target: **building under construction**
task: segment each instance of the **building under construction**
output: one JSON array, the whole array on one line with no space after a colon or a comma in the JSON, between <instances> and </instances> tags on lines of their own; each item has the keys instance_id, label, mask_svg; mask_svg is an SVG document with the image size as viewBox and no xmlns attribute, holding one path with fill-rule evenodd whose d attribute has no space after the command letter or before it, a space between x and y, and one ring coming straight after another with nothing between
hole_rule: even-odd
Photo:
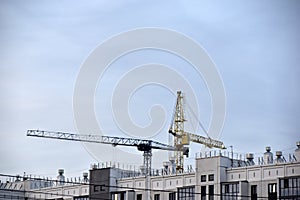
<instances>
[{"instance_id":1,"label":"building under construction","mask_svg":"<svg viewBox=\"0 0 300 200\"><path fill-rule=\"evenodd\" d=\"M139 170L126 169L114 164L96 164L91 166L90 174L85 173L83 179L78 181L66 181L63 174L63 170L60 170L56 181L23 177L23 181L1 183L0 188L0 198L5 199L16 196L20 199L68 199L85 200L89 199L118 200L195 200L260 199L300 199L300 142L297 143L297 148L293 154L283 156L282 151L276 151L275 157L268 146L264 155L255 157L252 153L234 156L232 151L228 153L222 141L211 138L199 120L199 124L206 136L202 136L184 131L184 124L186 120L183 107L183 94L178 90L176 103L169 130L169 135L171 139L169 144L164 144L156 141L133 138L126 138L97 135L85 135L59 132L32 130L27 130L27 136L74 141L108 144L115 146L127 146L134 147L143 152L144 162ZM190 167L185 170L184 157L189 155L189 146L191 142L198 143L214 149L208 152L195 154L195 170ZM169 161L162 163L163 167L157 170L151 169L152 159L152 149L169 151Z\"/></svg>"},{"instance_id":2,"label":"building under construction","mask_svg":"<svg viewBox=\"0 0 300 200\"><path fill-rule=\"evenodd\" d=\"M156 170L152 170L149 177L149 187L145 188L146 180L144 172L140 170L134 171L135 170L122 169L112 164L95 164L91 166L89 177L85 173L83 178L74 182L65 179L61 169L56 180L35 179L27 177L26 180L17 179L10 183L0 183L0 199L59 199L94 200L98 199L123 200L147 200L147 198L154 200L222 200L247 199L251 200L260 199L287 199L300 200L300 142L298 142L294 154L283 156L281 151L276 151L275 156L272 152L270 147L266 147L266 152L260 157L256 157L250 153L243 156L232 156L231 152L221 151L212 151L204 153L198 153L195 160L195 170L190 169L182 172L176 172L176 166L169 162L165 162L162 169Z\"/></svg>"},{"instance_id":3,"label":"building under construction","mask_svg":"<svg viewBox=\"0 0 300 200\"><path fill-rule=\"evenodd\" d=\"M146 200L149 193L152 200L214 200L255 199L300 199L300 142L297 142L298 147L295 151L294 155L288 155L288 159L283 156L281 151L276 151L275 157L268 146L263 157L259 157L254 160L254 155L250 153L245 155L245 157L233 158L225 151L211 151L204 154L198 153L195 162L196 169L194 170L177 173L172 167L171 163L165 163L164 168L158 171L152 171L150 178L150 188L145 189L145 177L140 173L134 172L130 173L114 167L108 167L94 166L90 171L91 182L90 195L91 199L99 197L115 200ZM104 187L97 188L99 185Z\"/></svg>"}]
</instances>

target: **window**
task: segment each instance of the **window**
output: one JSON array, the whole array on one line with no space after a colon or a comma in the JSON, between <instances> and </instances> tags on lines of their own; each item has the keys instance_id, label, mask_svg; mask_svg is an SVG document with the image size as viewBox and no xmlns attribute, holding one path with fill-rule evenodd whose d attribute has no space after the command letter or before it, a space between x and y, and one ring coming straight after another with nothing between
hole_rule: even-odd
<instances>
[{"instance_id":1,"label":"window","mask_svg":"<svg viewBox=\"0 0 300 200\"><path fill-rule=\"evenodd\" d=\"M176 200L176 192L171 192L173 193L169 193L169 200Z\"/></svg>"},{"instance_id":2,"label":"window","mask_svg":"<svg viewBox=\"0 0 300 200\"><path fill-rule=\"evenodd\" d=\"M74 197L74 200L89 200L89 197L87 196L83 196L79 197Z\"/></svg>"},{"instance_id":3,"label":"window","mask_svg":"<svg viewBox=\"0 0 300 200\"><path fill-rule=\"evenodd\" d=\"M123 193L121 193L120 196L120 200L125 200L125 192Z\"/></svg>"},{"instance_id":4,"label":"window","mask_svg":"<svg viewBox=\"0 0 300 200\"><path fill-rule=\"evenodd\" d=\"M185 199L191 200L195 200L195 188L194 186L192 187L186 187L178 188L178 200L187 200Z\"/></svg>"},{"instance_id":5,"label":"window","mask_svg":"<svg viewBox=\"0 0 300 200\"><path fill-rule=\"evenodd\" d=\"M214 200L214 185L209 185L209 200Z\"/></svg>"},{"instance_id":6,"label":"window","mask_svg":"<svg viewBox=\"0 0 300 200\"><path fill-rule=\"evenodd\" d=\"M284 181L284 185L283 183L284 187L285 188L289 188L289 180L287 179L282 180Z\"/></svg>"},{"instance_id":7,"label":"window","mask_svg":"<svg viewBox=\"0 0 300 200\"><path fill-rule=\"evenodd\" d=\"M160 194L155 194L154 196L154 200L160 200Z\"/></svg>"},{"instance_id":8,"label":"window","mask_svg":"<svg viewBox=\"0 0 300 200\"><path fill-rule=\"evenodd\" d=\"M238 199L239 187L239 183L237 182L233 183L223 183L221 184L221 188L222 200L236 200Z\"/></svg>"},{"instance_id":9,"label":"window","mask_svg":"<svg viewBox=\"0 0 300 200\"><path fill-rule=\"evenodd\" d=\"M201 200L206 200L206 186L201 186Z\"/></svg>"},{"instance_id":10,"label":"window","mask_svg":"<svg viewBox=\"0 0 300 200\"><path fill-rule=\"evenodd\" d=\"M229 193L229 186L231 185L228 184L224 186L224 191L225 193Z\"/></svg>"},{"instance_id":11,"label":"window","mask_svg":"<svg viewBox=\"0 0 300 200\"><path fill-rule=\"evenodd\" d=\"M94 192L104 191L103 188L100 187L102 186L94 185Z\"/></svg>"},{"instance_id":12,"label":"window","mask_svg":"<svg viewBox=\"0 0 300 200\"><path fill-rule=\"evenodd\" d=\"M137 200L142 200L142 194L137 194Z\"/></svg>"},{"instance_id":13,"label":"window","mask_svg":"<svg viewBox=\"0 0 300 200\"><path fill-rule=\"evenodd\" d=\"M117 193L113 193L112 196L112 200L125 200L125 196L126 192L119 192Z\"/></svg>"},{"instance_id":14,"label":"window","mask_svg":"<svg viewBox=\"0 0 300 200\"><path fill-rule=\"evenodd\" d=\"M300 189L299 191L300 185L300 176L296 177L295 177L280 179L279 182L279 198L282 199L300 199Z\"/></svg>"},{"instance_id":15,"label":"window","mask_svg":"<svg viewBox=\"0 0 300 200\"><path fill-rule=\"evenodd\" d=\"M276 200L277 198L277 184L275 183L271 183L273 184L268 184L268 200Z\"/></svg>"},{"instance_id":16,"label":"window","mask_svg":"<svg viewBox=\"0 0 300 200\"><path fill-rule=\"evenodd\" d=\"M214 181L214 174L210 174L208 177L209 181Z\"/></svg>"},{"instance_id":17,"label":"window","mask_svg":"<svg viewBox=\"0 0 300 200\"><path fill-rule=\"evenodd\" d=\"M206 182L206 175L201 175L201 182Z\"/></svg>"},{"instance_id":18,"label":"window","mask_svg":"<svg viewBox=\"0 0 300 200\"><path fill-rule=\"evenodd\" d=\"M251 200L257 200L257 185L251 185Z\"/></svg>"}]
</instances>

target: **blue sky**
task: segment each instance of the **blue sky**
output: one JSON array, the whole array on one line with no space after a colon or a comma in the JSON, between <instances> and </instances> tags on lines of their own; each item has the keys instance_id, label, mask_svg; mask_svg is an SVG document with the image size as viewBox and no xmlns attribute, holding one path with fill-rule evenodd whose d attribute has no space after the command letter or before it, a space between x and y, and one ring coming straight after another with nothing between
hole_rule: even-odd
<instances>
[{"instance_id":1,"label":"blue sky","mask_svg":"<svg viewBox=\"0 0 300 200\"><path fill-rule=\"evenodd\" d=\"M263 153L266 145L271 145L274 150L294 150L296 141L300 139L299 135L300 125L299 91L300 59L299 53L300 33L298 20L300 5L299 1L225 1L164 1L129 1L125 2L93 1L86 3L79 1L15 1L1 0L0 5L0 116L0 161L0 171L8 173L56 174L57 168L65 168L70 175L88 169L91 162L95 162L95 157L91 156L80 143L30 138L25 136L27 129L40 129L76 132L72 106L74 87L81 65L97 45L116 34L136 28L149 27L157 27L171 29L189 36L202 45L215 63L223 80L227 98L227 113L221 139L227 145L233 145L236 152L244 153L248 152ZM207 128L210 117L209 95L201 77L195 77L188 65L177 58L164 52L144 51L122 58L112 66L98 86L95 95L95 107L97 116L106 126L106 135L118 135L118 129L114 126L108 104L111 91L115 86L115 81L130 68L121 69L117 67L123 65L132 66L150 62L165 63L172 65L189 80L193 88L198 88L199 106L202 120ZM168 91L156 86L149 86L135 95L129 107L137 123L146 124L149 119L143 113L147 112L150 105L157 103L164 105L167 117L164 130L153 138L167 144L167 130L175 99ZM201 145L193 145L193 155ZM137 153L137 159L133 164L139 165L140 157Z\"/></svg>"}]
</instances>

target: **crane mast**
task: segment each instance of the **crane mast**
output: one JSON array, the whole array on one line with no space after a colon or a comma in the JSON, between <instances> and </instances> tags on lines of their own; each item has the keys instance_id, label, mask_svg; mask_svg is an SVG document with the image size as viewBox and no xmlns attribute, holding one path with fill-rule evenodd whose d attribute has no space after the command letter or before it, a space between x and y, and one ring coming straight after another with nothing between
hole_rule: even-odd
<instances>
[{"instance_id":1,"label":"crane mast","mask_svg":"<svg viewBox=\"0 0 300 200\"><path fill-rule=\"evenodd\" d=\"M169 131L174 137L174 147L179 148L177 149L182 149L186 143L183 143L184 129L184 124L185 118L184 120L183 103L183 96L181 95L181 91L178 91L177 94L177 99L176 103L175 112L173 116L173 118L174 124L173 122L169 130ZM184 160L182 151L175 151L174 154L176 166L176 171L179 172L183 172Z\"/></svg>"},{"instance_id":2,"label":"crane mast","mask_svg":"<svg viewBox=\"0 0 300 200\"><path fill-rule=\"evenodd\" d=\"M184 122L186 121L184 117L183 95L182 95L181 91L177 91L177 98L174 113L172 117L172 121L168 132L174 136L174 145L177 149L181 149L185 148L188 149L187 145L189 145L191 141L192 142L202 144L210 148L214 148L225 149L223 142L207 137L201 136L193 133L185 132L184 129ZM176 171L180 173L181 172L183 172L184 168L184 155L188 155L186 154L185 154L181 151L175 151L174 154L176 165Z\"/></svg>"}]
</instances>

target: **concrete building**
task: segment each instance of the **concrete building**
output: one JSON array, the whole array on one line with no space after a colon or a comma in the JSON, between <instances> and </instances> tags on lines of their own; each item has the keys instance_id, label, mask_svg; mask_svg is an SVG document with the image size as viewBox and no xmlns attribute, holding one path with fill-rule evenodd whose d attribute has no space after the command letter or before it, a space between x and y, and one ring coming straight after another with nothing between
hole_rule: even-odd
<instances>
[{"instance_id":1,"label":"concrete building","mask_svg":"<svg viewBox=\"0 0 300 200\"><path fill-rule=\"evenodd\" d=\"M0 182L0 200L14 199L25 200L41 199L56 200L89 200L89 186L88 173L84 173L82 178L79 177L71 179L65 179L63 174L65 170L59 169L59 174L56 179L41 178L29 176L22 177L22 178L18 176L10 179L9 181L4 182Z\"/></svg>"},{"instance_id":2,"label":"concrete building","mask_svg":"<svg viewBox=\"0 0 300 200\"><path fill-rule=\"evenodd\" d=\"M206 200L249 199L253 200L258 199L300 199L300 142L298 142L294 155L290 155L286 158L282 156L282 152L276 151L276 157L274 157L270 147L267 147L263 157L258 157L254 163L254 155L249 153L243 157L233 158L230 152L213 151L203 154L199 153L196 157L196 170L179 174L172 173L172 169L165 169L158 171L153 171L150 178L150 200ZM90 199L102 197L114 200L145 200L147 195L147 190L145 190L145 176L138 172L122 170L114 167L95 167L90 172L91 178Z\"/></svg>"},{"instance_id":3,"label":"concrete building","mask_svg":"<svg viewBox=\"0 0 300 200\"><path fill-rule=\"evenodd\" d=\"M26 200L35 199L62 200L94 200L98 199L111 200L147 200L148 194L151 200L231 200L281 199L290 200L300 199L300 142L297 142L298 147L293 154L287 155L284 157L280 151L276 151L274 156L270 147L266 147L266 152L260 157L255 157L253 154L249 153L244 156L236 155L234 157L232 152L220 151L212 151L204 153L197 153L195 161L195 171L190 167L184 173L176 173L173 162L165 162L162 169L152 171L149 181L149 187L147 191L146 186L146 179L141 170L125 170L118 166L111 164L99 164L91 166L90 174L84 172L83 177L75 179L68 179L64 177L64 170L59 170L58 176L53 180L45 178L22 177L18 176L15 179L4 182L0 182L0 200L13 199L22 199Z\"/></svg>"}]
</instances>

